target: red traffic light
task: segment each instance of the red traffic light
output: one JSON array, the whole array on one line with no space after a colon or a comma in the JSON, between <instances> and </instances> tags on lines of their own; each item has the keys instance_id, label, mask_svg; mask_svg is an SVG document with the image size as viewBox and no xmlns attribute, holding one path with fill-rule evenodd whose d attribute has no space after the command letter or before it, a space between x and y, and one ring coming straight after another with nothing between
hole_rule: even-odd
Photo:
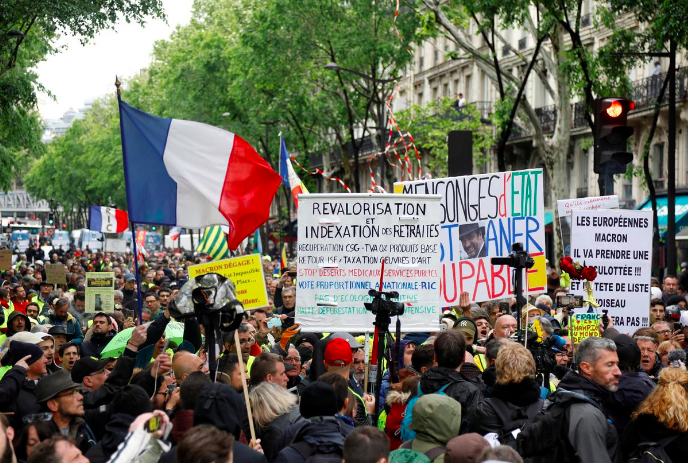
<instances>
[{"instance_id":1,"label":"red traffic light","mask_svg":"<svg viewBox=\"0 0 688 463\"><path fill-rule=\"evenodd\" d=\"M65 224L64 222L62 225L62 228L66 228L67 226L66 222Z\"/></svg>"},{"instance_id":2,"label":"red traffic light","mask_svg":"<svg viewBox=\"0 0 688 463\"><path fill-rule=\"evenodd\" d=\"M621 115L623 111L623 108L621 104L618 100L614 100L606 110L607 114L611 117L615 118Z\"/></svg>"}]
</instances>

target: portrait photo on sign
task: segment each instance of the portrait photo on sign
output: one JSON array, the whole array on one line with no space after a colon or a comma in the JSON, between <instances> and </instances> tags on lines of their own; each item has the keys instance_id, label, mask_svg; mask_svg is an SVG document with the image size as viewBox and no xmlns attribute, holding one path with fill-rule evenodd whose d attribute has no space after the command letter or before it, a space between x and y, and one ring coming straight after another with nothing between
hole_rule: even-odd
<instances>
[{"instance_id":1,"label":"portrait photo on sign","mask_svg":"<svg viewBox=\"0 0 688 463\"><path fill-rule=\"evenodd\" d=\"M478 222L459 225L459 238L461 245L461 250L460 254L461 260L475 259L482 257L487 257L485 243L485 237L486 231L485 222Z\"/></svg>"}]
</instances>

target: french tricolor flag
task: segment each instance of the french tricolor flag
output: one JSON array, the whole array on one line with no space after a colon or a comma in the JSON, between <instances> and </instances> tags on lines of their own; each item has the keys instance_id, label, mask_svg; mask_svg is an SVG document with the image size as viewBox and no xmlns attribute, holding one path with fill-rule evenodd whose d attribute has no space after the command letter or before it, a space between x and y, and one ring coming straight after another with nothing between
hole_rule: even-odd
<instances>
[{"instance_id":1,"label":"french tricolor flag","mask_svg":"<svg viewBox=\"0 0 688 463\"><path fill-rule=\"evenodd\" d=\"M99 206L91 206L90 208L89 229L102 232L111 233L119 233L127 230L129 224L128 215L126 211L115 209L115 208Z\"/></svg>"},{"instance_id":2,"label":"french tricolor flag","mask_svg":"<svg viewBox=\"0 0 688 463\"><path fill-rule=\"evenodd\" d=\"M294 170L284 139L281 136L280 157L280 174L282 178L282 184L283 184L290 188L296 208L298 208L298 194L308 194L309 192Z\"/></svg>"},{"instance_id":3,"label":"french tricolor flag","mask_svg":"<svg viewBox=\"0 0 688 463\"><path fill-rule=\"evenodd\" d=\"M234 249L268 219L271 202L279 187L281 178L249 144L237 135L202 123L152 116L119 100L125 178L129 216L132 223L157 224L190 228L202 228L212 225L224 225L229 227L228 246Z\"/></svg>"}]
</instances>

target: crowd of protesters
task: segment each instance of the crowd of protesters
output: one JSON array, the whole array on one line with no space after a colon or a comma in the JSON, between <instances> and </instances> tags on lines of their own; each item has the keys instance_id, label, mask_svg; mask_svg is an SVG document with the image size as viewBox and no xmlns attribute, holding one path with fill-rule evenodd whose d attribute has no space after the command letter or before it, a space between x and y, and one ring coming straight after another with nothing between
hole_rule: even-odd
<instances>
[{"instance_id":1,"label":"crowd of protesters","mask_svg":"<svg viewBox=\"0 0 688 463\"><path fill-rule=\"evenodd\" d=\"M170 305L188 278L188 267L203 260L188 253L169 251L153 254L136 272L132 256L76 250L50 254L48 262L65 264L66 284L47 283L43 261L20 256L14 269L4 271L0 285L1 323L0 354L0 462L273 462L420 462L547 461L624 462L648 452L665 462L678 462L688 455L688 374L684 365L688 322L683 274L654 283L649 312L652 326L628 332L614 327L613 320L600 324L600 334L572 346L568 308L556 304L568 289L555 286L558 277L552 269L548 293L535 296L518 312L514 299L477 304L462 292L459 306L446 308L441 319L446 329L436 333L408 333L392 343L379 370L383 387L373 392L364 346L370 341L355 333L302 333L294 318L296 265L282 269L267 256L263 260L270 307L246 312L236 331L220 338L216 372L210 370L203 328L194 317L183 320L183 339L171 340L166 332L172 319ZM116 279L115 311L94 313L85 311L85 272L113 271ZM519 341L518 326L532 326L536 339L525 347ZM114 356L108 345L126 329L126 344Z\"/></svg>"}]
</instances>

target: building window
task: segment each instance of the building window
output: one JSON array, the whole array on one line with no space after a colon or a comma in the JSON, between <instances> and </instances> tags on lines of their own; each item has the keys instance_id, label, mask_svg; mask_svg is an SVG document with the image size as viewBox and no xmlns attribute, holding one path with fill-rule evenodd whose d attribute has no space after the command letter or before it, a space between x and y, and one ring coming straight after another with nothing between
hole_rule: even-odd
<instances>
[{"instance_id":1,"label":"building window","mask_svg":"<svg viewBox=\"0 0 688 463\"><path fill-rule=\"evenodd\" d=\"M417 95L417 103L418 105L422 105L423 103L423 93L421 92L420 91Z\"/></svg>"},{"instance_id":2,"label":"building window","mask_svg":"<svg viewBox=\"0 0 688 463\"><path fill-rule=\"evenodd\" d=\"M438 99L438 89L437 87L433 87L432 90L432 99L433 101L437 101Z\"/></svg>"},{"instance_id":3,"label":"building window","mask_svg":"<svg viewBox=\"0 0 688 463\"><path fill-rule=\"evenodd\" d=\"M434 60L433 65L435 65L435 66L439 64L439 51L436 46L434 50Z\"/></svg>"},{"instance_id":4,"label":"building window","mask_svg":"<svg viewBox=\"0 0 688 463\"><path fill-rule=\"evenodd\" d=\"M632 198L633 191L633 187L632 184L624 184L623 187L623 198L627 200Z\"/></svg>"},{"instance_id":5,"label":"building window","mask_svg":"<svg viewBox=\"0 0 688 463\"><path fill-rule=\"evenodd\" d=\"M450 97L450 92L449 83L445 83L444 85L443 83L443 96L446 98Z\"/></svg>"},{"instance_id":6,"label":"building window","mask_svg":"<svg viewBox=\"0 0 688 463\"><path fill-rule=\"evenodd\" d=\"M527 45L527 38L525 37L518 41L518 49L521 50L525 50Z\"/></svg>"}]
</instances>

